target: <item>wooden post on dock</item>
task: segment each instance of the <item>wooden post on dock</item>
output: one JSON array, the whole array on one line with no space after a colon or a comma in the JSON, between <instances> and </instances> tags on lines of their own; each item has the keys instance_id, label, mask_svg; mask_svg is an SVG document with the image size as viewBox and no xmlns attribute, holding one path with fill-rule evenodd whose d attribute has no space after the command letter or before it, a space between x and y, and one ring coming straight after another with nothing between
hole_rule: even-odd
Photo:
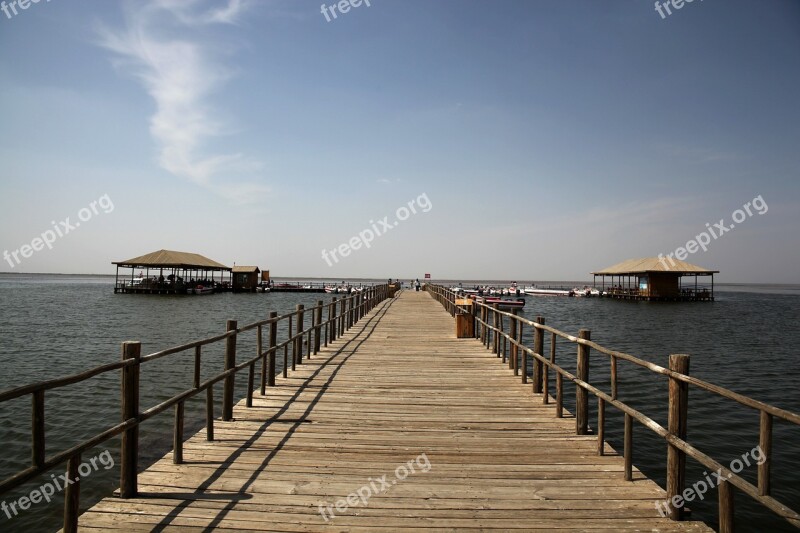
<instances>
[{"instance_id":1,"label":"wooden post on dock","mask_svg":"<svg viewBox=\"0 0 800 533\"><path fill-rule=\"evenodd\" d=\"M303 345L303 340L301 332L303 331L304 323L304 304L297 304L296 309L296 313L297 317L295 329L295 340L293 344L293 352L292 369L294 372L297 363L302 363Z\"/></svg>"},{"instance_id":2,"label":"wooden post on dock","mask_svg":"<svg viewBox=\"0 0 800 533\"><path fill-rule=\"evenodd\" d=\"M123 368L122 373L121 395L122 401L122 422L138 418L140 413L139 408L139 382L141 350L141 343L129 341L122 344L122 360L133 359L134 363ZM138 436L139 432L138 425L124 431L122 435L120 460L121 464L120 471L120 497L125 498L134 498L138 492L137 476L138 472ZM81 461L79 455L70 459L70 465L77 456L77 462ZM78 464L75 464L74 468L77 473Z\"/></svg>"},{"instance_id":3,"label":"wooden post on dock","mask_svg":"<svg viewBox=\"0 0 800 533\"><path fill-rule=\"evenodd\" d=\"M341 337L346 331L346 315L347 297L343 297L340 302L339 322L338 333L338 337Z\"/></svg>"},{"instance_id":4,"label":"wooden post on dock","mask_svg":"<svg viewBox=\"0 0 800 533\"><path fill-rule=\"evenodd\" d=\"M269 352L267 360L268 364L267 367L267 382L270 387L275 387L276 362L277 329L278 325L276 319L279 313L272 311L269 318L273 320L269 326Z\"/></svg>"},{"instance_id":5,"label":"wooden post on dock","mask_svg":"<svg viewBox=\"0 0 800 533\"><path fill-rule=\"evenodd\" d=\"M760 419L759 444L764 461L758 465L758 489L759 495L764 496L771 494L770 481L770 471L772 455L772 437L773 415L761 410Z\"/></svg>"},{"instance_id":6,"label":"wooden post on dock","mask_svg":"<svg viewBox=\"0 0 800 533\"><path fill-rule=\"evenodd\" d=\"M499 334L498 336L499 328L499 321L498 304L492 304L493 323L494 329L492 333L493 335L493 353L497 354L497 357L500 357L500 351Z\"/></svg>"},{"instance_id":7,"label":"wooden post on dock","mask_svg":"<svg viewBox=\"0 0 800 533\"><path fill-rule=\"evenodd\" d=\"M43 467L45 460L45 390L38 390L32 394L32 465L35 467Z\"/></svg>"},{"instance_id":8,"label":"wooden post on dock","mask_svg":"<svg viewBox=\"0 0 800 533\"><path fill-rule=\"evenodd\" d=\"M576 432L579 436L588 434L588 391L582 387L576 385ZM589 355L590 349L586 346L582 344L578 344L577 366L576 377L581 380L588 383L589 377ZM589 341L591 337L589 329L580 329L578 337Z\"/></svg>"},{"instance_id":9,"label":"wooden post on dock","mask_svg":"<svg viewBox=\"0 0 800 533\"><path fill-rule=\"evenodd\" d=\"M229 421L233 419L232 415L234 399L235 374L233 373L224 378L223 387L223 397L222 420ZM224 367L226 371L236 367L236 345L237 335L235 333L226 339L226 346L224 360ZM237 328L237 321L229 319L226 325L227 332L234 332Z\"/></svg>"},{"instance_id":10,"label":"wooden post on dock","mask_svg":"<svg viewBox=\"0 0 800 533\"><path fill-rule=\"evenodd\" d=\"M474 338L476 339L480 338L480 333L477 327L478 326L477 317L477 305L474 304L470 306L471 319L473 324L473 328Z\"/></svg>"},{"instance_id":11,"label":"wooden post on dock","mask_svg":"<svg viewBox=\"0 0 800 533\"><path fill-rule=\"evenodd\" d=\"M185 410L183 400L175 405L175 412L173 438L173 464L183 464L183 449L184 427Z\"/></svg>"},{"instance_id":12,"label":"wooden post on dock","mask_svg":"<svg viewBox=\"0 0 800 533\"><path fill-rule=\"evenodd\" d=\"M688 402L688 383L669 377L668 431L676 437L685 440L687 435ZM668 443L667 470L667 501L682 494L685 483L685 453ZM669 369L680 374L689 375L689 362L690 356L686 354L670 354L669 359ZM683 506L671 505L669 509L669 515L672 520L683 520Z\"/></svg>"},{"instance_id":13,"label":"wooden post on dock","mask_svg":"<svg viewBox=\"0 0 800 533\"><path fill-rule=\"evenodd\" d=\"M315 356L319 353L321 345L321 339L323 310L324 302L321 300L317 301L317 306L315 310L315 323L314 348L313 352Z\"/></svg>"},{"instance_id":14,"label":"wooden post on dock","mask_svg":"<svg viewBox=\"0 0 800 533\"><path fill-rule=\"evenodd\" d=\"M543 392L544 370L544 364L539 360L534 357L533 364L532 380L533 382L532 388L533 392L538 394ZM544 330L540 328L534 328L534 352L543 357L543 348L544 344L543 340L544 336ZM536 323L544 325L546 320L541 316L537 316L535 320Z\"/></svg>"},{"instance_id":15,"label":"wooden post on dock","mask_svg":"<svg viewBox=\"0 0 800 533\"><path fill-rule=\"evenodd\" d=\"M354 293L351 292L350 296L347 299L346 329L348 332L354 324L354 299L355 301Z\"/></svg>"},{"instance_id":16,"label":"wooden post on dock","mask_svg":"<svg viewBox=\"0 0 800 533\"><path fill-rule=\"evenodd\" d=\"M517 340L517 332L518 326L516 318L519 309L514 308L512 311L512 317L510 317L510 331L509 333L512 341L510 348L509 367L514 370L514 375L518 375L518 366L517 362L518 350L516 344L514 344Z\"/></svg>"},{"instance_id":17,"label":"wooden post on dock","mask_svg":"<svg viewBox=\"0 0 800 533\"><path fill-rule=\"evenodd\" d=\"M64 513L64 533L78 533L78 520L80 512L80 482L79 467L81 463L81 453L73 454L67 461L66 478L71 481L66 486L65 490ZM134 365L138 368L138 364Z\"/></svg>"},{"instance_id":18,"label":"wooden post on dock","mask_svg":"<svg viewBox=\"0 0 800 533\"><path fill-rule=\"evenodd\" d=\"M486 306L481 306L480 309L481 324L480 337L482 342L485 347L488 347L487 334L487 329L486 324L488 320L488 314Z\"/></svg>"},{"instance_id":19,"label":"wooden post on dock","mask_svg":"<svg viewBox=\"0 0 800 533\"><path fill-rule=\"evenodd\" d=\"M718 529L719 533L734 533L734 491L733 487L729 481L723 479L719 484L717 488L718 492L718 512L719 510Z\"/></svg>"},{"instance_id":20,"label":"wooden post on dock","mask_svg":"<svg viewBox=\"0 0 800 533\"><path fill-rule=\"evenodd\" d=\"M330 337L329 338L329 342L332 343L336 340L337 336L337 321L335 318L336 316L337 298L338 297L334 296L330 304L328 312L329 330Z\"/></svg>"}]
</instances>

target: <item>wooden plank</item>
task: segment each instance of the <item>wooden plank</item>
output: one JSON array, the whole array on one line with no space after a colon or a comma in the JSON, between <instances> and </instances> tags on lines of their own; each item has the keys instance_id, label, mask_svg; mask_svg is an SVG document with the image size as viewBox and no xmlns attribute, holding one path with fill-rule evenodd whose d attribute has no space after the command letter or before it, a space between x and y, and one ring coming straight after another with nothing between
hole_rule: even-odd
<instances>
[{"instance_id":1,"label":"wooden plank","mask_svg":"<svg viewBox=\"0 0 800 533\"><path fill-rule=\"evenodd\" d=\"M624 480L625 460L607 444L604 456L597 455L597 436L576 435L571 412L556 418L556 405L546 403L476 339L457 339L452 316L424 292L404 292L397 298L385 301L305 362L252 400L252 408L244 400L235 405L232 422L217 422L213 442L202 431L184 442L182 464L174 464L172 451L139 475L139 498L105 498L80 517L80 526L88 530L217 529L225 530L316 531L327 529L358 531L498 529L503 530L623 531L627 530L710 531L703 523L669 521L659 515L654 503L665 498L666 492L633 467L631 483ZM361 490L365 498L346 499ZM322 517L320 505L334 514ZM384 476L385 486L376 482Z\"/></svg>"}]
</instances>

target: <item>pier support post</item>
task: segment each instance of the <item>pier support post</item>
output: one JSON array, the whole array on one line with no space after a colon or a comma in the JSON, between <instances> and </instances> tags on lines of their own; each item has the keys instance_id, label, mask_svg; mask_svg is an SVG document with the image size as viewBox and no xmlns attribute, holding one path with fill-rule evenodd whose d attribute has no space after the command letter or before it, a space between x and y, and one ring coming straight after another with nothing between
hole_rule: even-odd
<instances>
[{"instance_id":1,"label":"pier support post","mask_svg":"<svg viewBox=\"0 0 800 533\"><path fill-rule=\"evenodd\" d=\"M225 377L223 384L223 400L222 417L223 421L228 421L232 420L235 377L233 373ZM237 335L235 333L226 339L226 347L224 361L224 367L226 371L236 367L236 345ZM237 328L237 321L228 319L225 329L229 332L235 332Z\"/></svg>"},{"instance_id":2,"label":"pier support post","mask_svg":"<svg viewBox=\"0 0 800 533\"><path fill-rule=\"evenodd\" d=\"M134 359L134 363L123 368L122 373L121 393L122 401L122 422L132 419L138 419L140 413L139 408L139 387L141 348L141 342L123 342L122 347L122 360ZM120 497L125 498L134 498L138 492L137 476L138 472L138 440L139 430L138 425L124 431L122 435L120 460L121 464L120 471Z\"/></svg>"},{"instance_id":3,"label":"pier support post","mask_svg":"<svg viewBox=\"0 0 800 533\"><path fill-rule=\"evenodd\" d=\"M533 364L532 380L533 382L533 392L538 394L543 392L544 370L544 364L539 360L534 357ZM534 328L534 352L542 356L543 356L543 346L544 330L538 328ZM539 324L545 324L545 319L541 316L537 316L535 322Z\"/></svg>"},{"instance_id":4,"label":"pier support post","mask_svg":"<svg viewBox=\"0 0 800 533\"><path fill-rule=\"evenodd\" d=\"M576 432L579 436L588 434L588 391L580 386L576 385ZM590 349L582 344L578 344L577 366L576 377L581 380L588 383L589 377L589 355ZM580 329L578 337L581 339L590 340L590 330L586 329Z\"/></svg>"},{"instance_id":5,"label":"pier support post","mask_svg":"<svg viewBox=\"0 0 800 533\"><path fill-rule=\"evenodd\" d=\"M687 435L688 404L688 383L669 377L668 431L676 437L685 440ZM685 464L686 460L685 453L668 443L667 470L667 480L666 487L668 500L683 493L685 482ZM686 354L670 354L669 359L669 369L680 374L689 375L689 362L690 356ZM669 515L672 520L683 520L683 507L670 506Z\"/></svg>"}]
</instances>

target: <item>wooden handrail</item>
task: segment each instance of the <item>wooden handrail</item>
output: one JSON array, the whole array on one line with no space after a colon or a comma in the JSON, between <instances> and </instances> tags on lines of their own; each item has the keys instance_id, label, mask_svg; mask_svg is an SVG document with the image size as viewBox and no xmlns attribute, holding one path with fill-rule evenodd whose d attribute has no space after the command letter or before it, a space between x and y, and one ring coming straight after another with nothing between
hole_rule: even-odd
<instances>
[{"instance_id":1,"label":"wooden handrail","mask_svg":"<svg viewBox=\"0 0 800 533\"><path fill-rule=\"evenodd\" d=\"M265 386L275 386L275 356L277 351L302 342L304 336L309 335L308 354L319 352L320 332L325 328L325 343L333 342L369 311L389 296L388 285L382 283L341 298L342 312L336 313L336 298L328 304L318 301L316 305L304 310L312 313L313 321L307 329L292 330L293 318L301 316L302 309L279 316L274 312L266 319L238 328L235 320L228 321L226 333L141 356L139 342L124 342L122 361L99 366L77 374L13 388L0 393L0 403L26 395L32 394L31 455L32 465L0 481L0 495L65 462L69 462L69 472L78 468L81 453L122 434L120 494L123 498L137 496L138 458L138 426L175 405L175 423L173 445L173 462L180 463L183 459L184 404L189 398L206 391L207 440L213 440L214 411L213 406L213 386L224 380L222 421L232 418L234 375L243 369L249 369L248 388L252 389L255 363L262 362L261 394L265 394ZM70 448L47 457L45 453L45 391L82 382L95 376L115 370L122 370L122 421ZM183 391L160 403L142 411L139 407L139 371L142 364L194 348L192 388ZM202 346L225 340L226 344L225 370L200 383ZM79 484L72 483L65 498L64 531L76 531L80 493ZM236 364L236 341L238 334L258 328L256 356ZM277 344L277 329L282 320L289 323L288 339ZM261 332L262 326L269 326L269 348L263 351ZM248 390L246 406L251 407L253 390ZM322 311L328 305L328 318L322 321ZM342 328L336 328L335 324L341 320ZM310 341L313 334L315 338L313 347Z\"/></svg>"},{"instance_id":2,"label":"wooden handrail","mask_svg":"<svg viewBox=\"0 0 800 533\"><path fill-rule=\"evenodd\" d=\"M688 355L670 355L670 368L665 368L626 353L608 349L590 340L586 329L577 337L543 324L544 320L531 321L512 313L499 310L497 304L488 304L475 300L470 312L478 328L474 328L475 335L500 358L500 339L507 341L515 352L532 357L535 369L537 364L556 373L557 397L556 417L561 417L563 396L562 383L563 377L576 385L576 433L581 434L586 432L588 410L584 394L590 393L598 398L598 454L602 455L605 441L605 405L611 405L625 414L624 448L625 480L631 480L632 427L631 422L635 420L665 440L668 444L667 489L669 498L683 491L685 473L685 456L690 457L709 469L720 472L726 481L720 485L720 531L733 531L733 486L796 527L800 527L800 514L770 496L770 467L772 456L772 418L776 417L800 426L800 415L762 402L688 375ZM686 441L687 396L689 384L760 412L759 445L765 460L758 468L758 486L754 485L721 464ZM670 379L669 429L617 399L617 359L624 360ZM536 334L533 349L523 345L519 337L505 333L500 325L504 316L519 323L517 328L527 325L538 331L551 332L551 351L549 360L545 356ZM609 357L611 364L611 395L590 384L588 380L588 349L595 350ZM555 340L558 336L578 346L578 377L555 363ZM456 294L447 288L427 284L426 289L450 314L467 313L455 305ZM682 520L682 511L669 513L673 520ZM527 369L523 367L523 375L527 375Z\"/></svg>"}]
</instances>

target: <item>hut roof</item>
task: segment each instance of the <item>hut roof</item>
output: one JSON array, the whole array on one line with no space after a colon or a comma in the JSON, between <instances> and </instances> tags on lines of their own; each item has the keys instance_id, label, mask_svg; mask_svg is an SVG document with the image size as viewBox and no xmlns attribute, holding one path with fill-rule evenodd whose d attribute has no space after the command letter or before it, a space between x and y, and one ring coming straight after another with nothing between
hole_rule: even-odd
<instances>
[{"instance_id":1,"label":"hut roof","mask_svg":"<svg viewBox=\"0 0 800 533\"><path fill-rule=\"evenodd\" d=\"M255 266L235 266L231 269L233 273L259 273L260 271L259 267Z\"/></svg>"},{"instance_id":2,"label":"hut roof","mask_svg":"<svg viewBox=\"0 0 800 533\"><path fill-rule=\"evenodd\" d=\"M630 259L596 272L592 272L593 275L628 275L645 273L660 272L671 273L679 275L712 274L720 272L706 269L677 259L665 257L662 260L657 257L649 257L651 258Z\"/></svg>"},{"instance_id":3,"label":"hut roof","mask_svg":"<svg viewBox=\"0 0 800 533\"><path fill-rule=\"evenodd\" d=\"M230 267L217 262L199 254L166 250L162 249L148 254L122 261L111 263L120 266L139 268L137 267L194 268L212 270L230 270Z\"/></svg>"}]
</instances>

